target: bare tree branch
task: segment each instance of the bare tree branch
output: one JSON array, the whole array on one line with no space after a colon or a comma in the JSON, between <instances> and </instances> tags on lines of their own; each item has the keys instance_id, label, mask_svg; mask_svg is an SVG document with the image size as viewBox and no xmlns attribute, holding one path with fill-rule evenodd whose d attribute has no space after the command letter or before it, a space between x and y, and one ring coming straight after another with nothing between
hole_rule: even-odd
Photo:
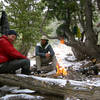
<instances>
[{"instance_id":1,"label":"bare tree branch","mask_svg":"<svg viewBox=\"0 0 100 100\"><path fill-rule=\"evenodd\" d=\"M43 27L47 18L49 11L49 7L44 18L40 26L40 32L41 34L46 36L50 39L58 39L58 37L56 36L49 36L43 31Z\"/></svg>"}]
</instances>

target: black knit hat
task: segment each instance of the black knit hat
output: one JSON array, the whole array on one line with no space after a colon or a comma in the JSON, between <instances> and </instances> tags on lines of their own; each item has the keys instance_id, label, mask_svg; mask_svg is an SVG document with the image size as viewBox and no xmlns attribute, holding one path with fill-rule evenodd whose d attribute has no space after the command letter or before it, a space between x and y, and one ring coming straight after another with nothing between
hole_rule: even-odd
<instances>
[{"instance_id":1,"label":"black knit hat","mask_svg":"<svg viewBox=\"0 0 100 100\"><path fill-rule=\"evenodd\" d=\"M7 33L7 35L14 35L18 36L17 32L14 30L9 30Z\"/></svg>"}]
</instances>

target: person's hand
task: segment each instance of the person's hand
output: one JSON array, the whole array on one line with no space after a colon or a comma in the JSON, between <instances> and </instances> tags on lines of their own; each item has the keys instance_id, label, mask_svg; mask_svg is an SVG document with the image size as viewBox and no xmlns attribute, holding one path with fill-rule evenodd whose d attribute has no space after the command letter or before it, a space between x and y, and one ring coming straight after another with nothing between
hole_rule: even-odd
<instances>
[{"instance_id":1,"label":"person's hand","mask_svg":"<svg viewBox=\"0 0 100 100\"><path fill-rule=\"evenodd\" d=\"M50 57L50 54L48 53L47 52L45 56L48 58Z\"/></svg>"}]
</instances>

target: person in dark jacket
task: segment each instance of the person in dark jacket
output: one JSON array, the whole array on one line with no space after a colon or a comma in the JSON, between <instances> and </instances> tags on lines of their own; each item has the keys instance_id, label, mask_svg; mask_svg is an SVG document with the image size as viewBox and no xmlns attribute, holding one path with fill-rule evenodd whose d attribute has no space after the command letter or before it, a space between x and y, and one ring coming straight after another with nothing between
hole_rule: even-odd
<instances>
[{"instance_id":1,"label":"person in dark jacket","mask_svg":"<svg viewBox=\"0 0 100 100\"><path fill-rule=\"evenodd\" d=\"M52 70L55 69L56 65L56 59L54 51L52 47L48 42L48 38L46 36L42 36L41 41L41 43L38 43L36 46L36 51L35 52L36 56L36 60L37 72L40 73L41 73L41 69L44 64L44 66L48 66L49 63L52 62L52 69L51 67ZM49 67L47 67L47 68L48 68ZM45 70L46 72L46 69Z\"/></svg>"},{"instance_id":2,"label":"person in dark jacket","mask_svg":"<svg viewBox=\"0 0 100 100\"><path fill-rule=\"evenodd\" d=\"M10 30L7 34L2 36L1 38L0 36L0 74L7 73L14 74L17 72L15 71L21 68L22 69L21 72L23 74L30 74L30 60L28 59L14 48L13 43L15 40L17 36L17 35L16 31L12 30Z\"/></svg>"}]
</instances>

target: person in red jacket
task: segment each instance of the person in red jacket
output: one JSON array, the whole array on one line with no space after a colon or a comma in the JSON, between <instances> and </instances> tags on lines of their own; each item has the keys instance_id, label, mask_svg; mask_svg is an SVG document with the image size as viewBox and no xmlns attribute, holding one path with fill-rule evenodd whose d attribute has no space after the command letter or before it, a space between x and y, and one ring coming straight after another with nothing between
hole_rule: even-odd
<instances>
[{"instance_id":1,"label":"person in red jacket","mask_svg":"<svg viewBox=\"0 0 100 100\"><path fill-rule=\"evenodd\" d=\"M16 31L12 30L8 30L10 31L5 35L4 34L1 38L0 36L0 74L7 73L14 74L17 72L15 71L21 68L21 73L24 74L30 74L30 60L19 52L14 48L13 43L17 37L17 35Z\"/></svg>"}]
</instances>

